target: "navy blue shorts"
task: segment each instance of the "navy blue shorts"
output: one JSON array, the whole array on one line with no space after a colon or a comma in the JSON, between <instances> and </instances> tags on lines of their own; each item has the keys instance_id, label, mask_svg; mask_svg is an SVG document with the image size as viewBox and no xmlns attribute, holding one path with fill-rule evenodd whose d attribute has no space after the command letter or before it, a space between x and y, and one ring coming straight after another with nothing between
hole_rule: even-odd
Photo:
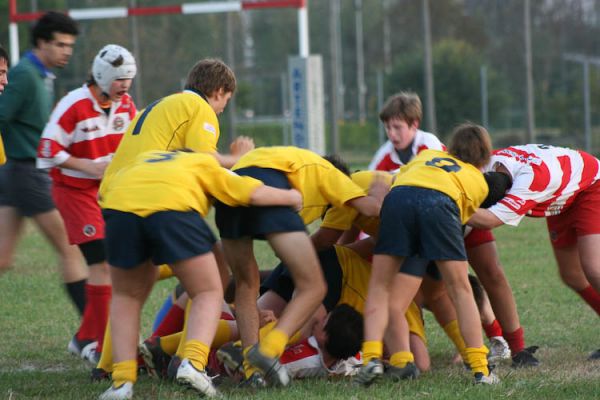
<instances>
[{"instance_id":1,"label":"navy blue shorts","mask_svg":"<svg viewBox=\"0 0 600 400\"><path fill-rule=\"evenodd\" d=\"M450 197L443 193L435 190L408 186L399 186L392 189L384 200L381 211L379 235L373 254L384 254L403 257L417 256L427 260L466 260L466 254L462 232L462 227L459 210L456 204Z\"/></svg>"},{"instance_id":2,"label":"navy blue shorts","mask_svg":"<svg viewBox=\"0 0 600 400\"><path fill-rule=\"evenodd\" d=\"M432 279L437 281L441 280L441 275L434 261L432 261L418 257L409 257L404 259L399 271L406 274L415 276L419 277L423 277L425 274L429 275Z\"/></svg>"},{"instance_id":3,"label":"navy blue shorts","mask_svg":"<svg viewBox=\"0 0 600 400\"><path fill-rule=\"evenodd\" d=\"M51 180L46 170L36 168L35 160L19 160L9 159L7 163L0 168L0 206L6 206L16 208L21 216L30 217L50 211L56 208L51 193Z\"/></svg>"},{"instance_id":4,"label":"navy blue shorts","mask_svg":"<svg viewBox=\"0 0 600 400\"><path fill-rule=\"evenodd\" d=\"M106 233L105 242L108 263L115 267L126 269L133 268L150 259L155 265L170 264L210 252L216 241L215 236L197 211L165 211L157 212L144 218L132 213L107 209L102 212L106 225L105 231Z\"/></svg>"},{"instance_id":5,"label":"navy blue shorts","mask_svg":"<svg viewBox=\"0 0 600 400\"><path fill-rule=\"evenodd\" d=\"M341 296L343 277L342 269L339 263L335 249L332 247L317 253L327 286L327 293L322 303L328 312L332 310L338 303ZM280 263L272 272L269 276L261 285L261 293L270 290L282 297L287 303L291 300L295 287L290 273L285 264Z\"/></svg>"},{"instance_id":6,"label":"navy blue shorts","mask_svg":"<svg viewBox=\"0 0 600 400\"><path fill-rule=\"evenodd\" d=\"M284 206L248 207L231 207L219 202L215 202L215 221L220 233L221 238L228 239L238 239L244 237L251 237L255 239L265 239L265 235L272 233L301 231L305 232L306 228L300 216L292 208ZM260 180L266 185L282 189L292 189L284 172L274 169L254 167L249 167L233 171L242 176L249 176Z\"/></svg>"}]
</instances>

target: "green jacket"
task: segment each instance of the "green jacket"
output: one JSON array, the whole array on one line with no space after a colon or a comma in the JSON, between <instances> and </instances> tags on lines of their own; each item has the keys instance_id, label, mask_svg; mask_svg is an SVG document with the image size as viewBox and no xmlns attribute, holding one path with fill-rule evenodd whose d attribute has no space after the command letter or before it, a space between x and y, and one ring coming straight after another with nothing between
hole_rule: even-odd
<instances>
[{"instance_id":1,"label":"green jacket","mask_svg":"<svg viewBox=\"0 0 600 400\"><path fill-rule=\"evenodd\" d=\"M8 84L0 98L0 128L8 158L24 160L36 158L38 144L40 137L52 111L53 101L52 84L51 77L26 54L16 66L10 69L8 75Z\"/></svg>"}]
</instances>

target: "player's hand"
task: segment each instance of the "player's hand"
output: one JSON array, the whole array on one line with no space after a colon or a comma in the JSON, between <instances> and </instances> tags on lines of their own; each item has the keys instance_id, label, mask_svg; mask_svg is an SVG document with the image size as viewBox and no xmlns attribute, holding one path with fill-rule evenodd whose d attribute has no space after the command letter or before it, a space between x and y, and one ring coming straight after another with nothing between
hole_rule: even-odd
<instances>
[{"instance_id":1,"label":"player's hand","mask_svg":"<svg viewBox=\"0 0 600 400\"><path fill-rule=\"evenodd\" d=\"M297 212L299 212L303 207L303 199L302 195L298 190L294 189L289 190L292 201L293 204L290 206Z\"/></svg>"},{"instance_id":2,"label":"player's hand","mask_svg":"<svg viewBox=\"0 0 600 400\"><path fill-rule=\"evenodd\" d=\"M272 310L259 310L259 323L260 327L262 327L268 323L278 320Z\"/></svg>"},{"instance_id":3,"label":"player's hand","mask_svg":"<svg viewBox=\"0 0 600 400\"><path fill-rule=\"evenodd\" d=\"M240 156L255 148L255 144L252 138L245 136L239 136L231 143L230 148L230 153L233 155Z\"/></svg>"},{"instance_id":4,"label":"player's hand","mask_svg":"<svg viewBox=\"0 0 600 400\"><path fill-rule=\"evenodd\" d=\"M369 188L368 195L375 198L380 202L383 202L384 197L386 196L390 189L390 185L386 182L382 175L376 172L374 179Z\"/></svg>"}]
</instances>

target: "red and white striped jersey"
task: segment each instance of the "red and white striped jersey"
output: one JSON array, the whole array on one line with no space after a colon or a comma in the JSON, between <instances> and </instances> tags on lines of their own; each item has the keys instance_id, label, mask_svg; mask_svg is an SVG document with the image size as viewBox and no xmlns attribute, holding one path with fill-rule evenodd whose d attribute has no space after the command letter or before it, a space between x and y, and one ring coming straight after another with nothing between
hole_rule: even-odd
<instances>
[{"instance_id":1,"label":"red and white striped jersey","mask_svg":"<svg viewBox=\"0 0 600 400\"><path fill-rule=\"evenodd\" d=\"M369 170L373 170L392 171L396 170L405 164L400 158L394 148L392 143L389 140L378 149L368 167ZM427 149L440 150L446 151L446 148L436 136L430 133L419 130L417 130L411 148L412 154L411 159L423 150Z\"/></svg>"},{"instance_id":2,"label":"red and white striped jersey","mask_svg":"<svg viewBox=\"0 0 600 400\"><path fill-rule=\"evenodd\" d=\"M559 214L568 208L575 198L577 194L590 186L600 178L600 161L591 155L582 151L546 145L530 144L519 146L514 146L495 151L490 164L490 169L494 170L496 165L500 164L507 168L512 177L512 186L503 199L488 209L502 221L506 224L516 226L525 215L533 217L545 217Z\"/></svg>"},{"instance_id":3,"label":"red and white striped jersey","mask_svg":"<svg viewBox=\"0 0 600 400\"><path fill-rule=\"evenodd\" d=\"M360 353L345 360L337 360L329 369L324 363L322 357L316 338L312 336L294 345L290 346L285 350L280 359L281 364L285 366L292 378L306 378L325 377L335 375L349 376L357 373L359 368L362 364Z\"/></svg>"},{"instance_id":4,"label":"red and white striped jersey","mask_svg":"<svg viewBox=\"0 0 600 400\"><path fill-rule=\"evenodd\" d=\"M85 85L70 92L60 100L52 113L49 121L44 130L38 148L37 168L52 168L51 175L55 182L83 189L97 185L99 180L80 171L58 167L71 156L101 162L109 162L117 148L124 133L136 113L136 107L130 96L126 94L117 102L113 101L108 115L103 111L87 85Z\"/></svg>"}]
</instances>

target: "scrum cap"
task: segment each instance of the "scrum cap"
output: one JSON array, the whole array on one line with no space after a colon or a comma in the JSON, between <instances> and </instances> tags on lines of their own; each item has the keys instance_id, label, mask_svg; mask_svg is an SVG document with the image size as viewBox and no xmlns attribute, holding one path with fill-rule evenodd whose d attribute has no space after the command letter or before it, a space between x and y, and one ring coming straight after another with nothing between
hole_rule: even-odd
<instances>
[{"instance_id":1,"label":"scrum cap","mask_svg":"<svg viewBox=\"0 0 600 400\"><path fill-rule=\"evenodd\" d=\"M137 70L135 60L128 50L118 45L110 44L100 50L93 62L92 71L93 78L104 93L108 93L113 82L118 79L134 79Z\"/></svg>"}]
</instances>

